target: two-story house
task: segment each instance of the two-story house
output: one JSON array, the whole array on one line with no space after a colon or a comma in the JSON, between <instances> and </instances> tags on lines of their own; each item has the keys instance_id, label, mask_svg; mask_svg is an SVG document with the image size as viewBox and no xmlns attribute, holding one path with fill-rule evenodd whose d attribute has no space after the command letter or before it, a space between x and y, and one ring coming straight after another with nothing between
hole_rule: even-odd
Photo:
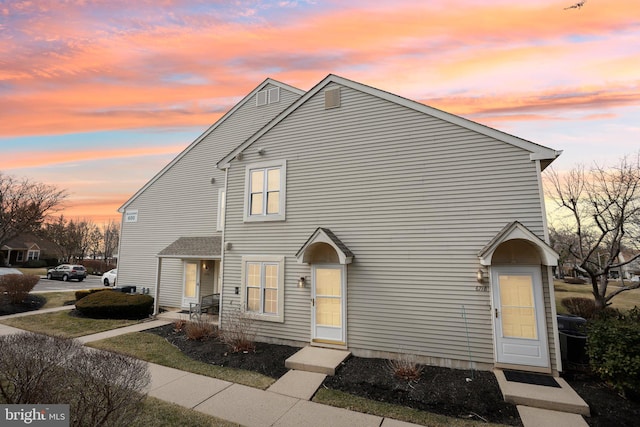
<instances>
[{"instance_id":1,"label":"two-story house","mask_svg":"<svg viewBox=\"0 0 640 427\"><path fill-rule=\"evenodd\" d=\"M427 363L450 367L490 369L499 366L554 373L560 369L551 268L558 257L549 245L540 173L559 152L393 94L330 74L306 93L267 79L123 206L120 280L148 283L161 306L179 306L211 290L221 293L221 317L239 309L253 314L260 340L347 349L362 357L392 357L406 352ZM245 118L260 115L265 119L249 130ZM216 128L226 126L234 138L220 138ZM235 116L244 111L244 120Z\"/></svg>"}]
</instances>

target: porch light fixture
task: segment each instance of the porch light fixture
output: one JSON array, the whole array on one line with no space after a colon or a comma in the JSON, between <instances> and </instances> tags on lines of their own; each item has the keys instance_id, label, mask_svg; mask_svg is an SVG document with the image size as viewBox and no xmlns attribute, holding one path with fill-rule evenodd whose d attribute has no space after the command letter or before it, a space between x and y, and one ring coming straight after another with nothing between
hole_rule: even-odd
<instances>
[{"instance_id":1,"label":"porch light fixture","mask_svg":"<svg viewBox=\"0 0 640 427\"><path fill-rule=\"evenodd\" d=\"M483 283L485 278L484 276L484 272L482 268L479 268L476 273L476 278L478 282L478 283L482 284Z\"/></svg>"},{"instance_id":2,"label":"porch light fixture","mask_svg":"<svg viewBox=\"0 0 640 427\"><path fill-rule=\"evenodd\" d=\"M298 288L305 288L306 286L306 278L304 277L300 277L298 281Z\"/></svg>"},{"instance_id":3,"label":"porch light fixture","mask_svg":"<svg viewBox=\"0 0 640 427\"><path fill-rule=\"evenodd\" d=\"M231 250L232 246L232 243L230 242L225 242L225 246L224 244L225 250Z\"/></svg>"},{"instance_id":4,"label":"porch light fixture","mask_svg":"<svg viewBox=\"0 0 640 427\"><path fill-rule=\"evenodd\" d=\"M261 156L265 154L265 150L264 148L260 148L258 151L258 154Z\"/></svg>"}]
</instances>

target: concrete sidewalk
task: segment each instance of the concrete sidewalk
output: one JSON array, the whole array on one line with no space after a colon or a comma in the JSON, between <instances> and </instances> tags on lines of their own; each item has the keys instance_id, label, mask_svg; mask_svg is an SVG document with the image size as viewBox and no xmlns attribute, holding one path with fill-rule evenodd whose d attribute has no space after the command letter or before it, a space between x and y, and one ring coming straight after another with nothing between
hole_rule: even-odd
<instances>
[{"instance_id":1,"label":"concrete sidewalk","mask_svg":"<svg viewBox=\"0 0 640 427\"><path fill-rule=\"evenodd\" d=\"M148 363L151 376L149 395L169 402L248 427L326 427L411 427L417 425L325 405L309 401L321 383L325 375L292 370L271 386L269 390L261 390L152 363ZM170 323L168 320L154 320L77 338L82 344L129 333L141 331ZM9 318L71 309L74 306L69 306L2 317ZM0 324L0 335L25 332L19 329Z\"/></svg>"}]
</instances>

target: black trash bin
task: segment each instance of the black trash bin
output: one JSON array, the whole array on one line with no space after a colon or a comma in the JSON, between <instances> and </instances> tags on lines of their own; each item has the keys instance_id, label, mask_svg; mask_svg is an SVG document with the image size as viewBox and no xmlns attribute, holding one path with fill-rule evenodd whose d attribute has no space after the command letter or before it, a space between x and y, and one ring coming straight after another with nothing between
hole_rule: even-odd
<instances>
[{"instance_id":1,"label":"black trash bin","mask_svg":"<svg viewBox=\"0 0 640 427\"><path fill-rule=\"evenodd\" d=\"M558 329L562 361L566 365L583 365L588 363L586 351L586 342L587 338L586 331L586 319L573 315L557 315Z\"/></svg>"}]
</instances>

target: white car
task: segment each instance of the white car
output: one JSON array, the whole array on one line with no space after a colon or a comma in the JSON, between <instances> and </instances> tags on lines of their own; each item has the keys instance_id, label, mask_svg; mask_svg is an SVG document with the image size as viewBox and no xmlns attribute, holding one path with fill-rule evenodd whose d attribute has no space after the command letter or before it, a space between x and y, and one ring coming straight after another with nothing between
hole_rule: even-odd
<instances>
[{"instance_id":1,"label":"white car","mask_svg":"<svg viewBox=\"0 0 640 427\"><path fill-rule=\"evenodd\" d=\"M117 269L113 269L103 274L101 279L104 286L115 286L117 277Z\"/></svg>"},{"instance_id":2,"label":"white car","mask_svg":"<svg viewBox=\"0 0 640 427\"><path fill-rule=\"evenodd\" d=\"M633 276L632 276L630 280L632 281L630 282L636 282L640 281L640 277L639 275L635 275Z\"/></svg>"}]
</instances>

